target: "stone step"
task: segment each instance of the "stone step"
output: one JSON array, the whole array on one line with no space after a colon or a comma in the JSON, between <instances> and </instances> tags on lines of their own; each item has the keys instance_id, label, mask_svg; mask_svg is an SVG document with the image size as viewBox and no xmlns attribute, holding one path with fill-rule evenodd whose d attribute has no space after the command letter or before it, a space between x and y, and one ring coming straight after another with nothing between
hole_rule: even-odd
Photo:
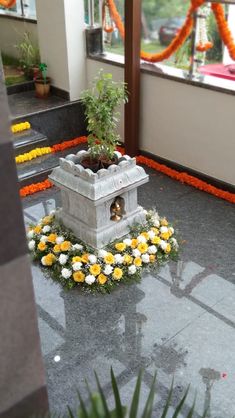
<instances>
[{"instance_id":1,"label":"stone step","mask_svg":"<svg viewBox=\"0 0 235 418\"><path fill-rule=\"evenodd\" d=\"M13 144L16 156L30 151L33 149L40 147L44 147L49 146L49 141L47 137L44 134L40 133L33 129L29 129L18 133L13 134Z\"/></svg>"}]
</instances>

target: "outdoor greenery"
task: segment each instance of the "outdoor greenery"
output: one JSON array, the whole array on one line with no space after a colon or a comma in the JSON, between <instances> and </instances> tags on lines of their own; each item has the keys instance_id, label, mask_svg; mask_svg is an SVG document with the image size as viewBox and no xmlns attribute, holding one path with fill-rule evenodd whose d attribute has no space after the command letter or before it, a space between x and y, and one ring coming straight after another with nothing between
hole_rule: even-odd
<instances>
[{"instance_id":1,"label":"outdoor greenery","mask_svg":"<svg viewBox=\"0 0 235 418\"><path fill-rule=\"evenodd\" d=\"M84 91L81 97L81 100L85 108L85 114L87 122L87 129L89 133L88 138L88 144L90 152L93 158L98 158L103 157L112 160L116 147L118 144L119 136L116 132L117 123L118 121L119 113L116 109L119 104L127 102L127 93L125 85L123 82L115 82L112 77L112 73L104 73L102 69L95 78L91 89Z\"/></svg>"},{"instance_id":2,"label":"outdoor greenery","mask_svg":"<svg viewBox=\"0 0 235 418\"><path fill-rule=\"evenodd\" d=\"M32 73L33 67L39 66L40 60L39 47L35 44L31 40L29 32L25 32L22 39L21 39L19 43L15 46L18 51L19 55L19 61L20 65L24 72L27 77L32 78L33 76L33 71Z\"/></svg>"}]
</instances>

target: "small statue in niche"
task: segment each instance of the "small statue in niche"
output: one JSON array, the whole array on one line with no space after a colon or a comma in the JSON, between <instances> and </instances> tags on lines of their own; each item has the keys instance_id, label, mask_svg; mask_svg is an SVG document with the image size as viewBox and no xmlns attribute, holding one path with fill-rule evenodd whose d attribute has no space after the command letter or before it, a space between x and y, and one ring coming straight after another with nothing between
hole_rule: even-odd
<instances>
[{"instance_id":1,"label":"small statue in niche","mask_svg":"<svg viewBox=\"0 0 235 418\"><path fill-rule=\"evenodd\" d=\"M116 197L114 201L111 205L110 209L111 217L110 215L110 220L115 221L119 221L124 217L122 216L126 213L124 207L125 206L124 199L120 197Z\"/></svg>"}]
</instances>

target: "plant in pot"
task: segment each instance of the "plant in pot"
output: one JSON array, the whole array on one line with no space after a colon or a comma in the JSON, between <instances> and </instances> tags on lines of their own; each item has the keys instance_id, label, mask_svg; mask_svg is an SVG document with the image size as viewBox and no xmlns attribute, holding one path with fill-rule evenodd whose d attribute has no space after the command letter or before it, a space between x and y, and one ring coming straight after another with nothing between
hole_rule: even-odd
<instances>
[{"instance_id":1,"label":"plant in pot","mask_svg":"<svg viewBox=\"0 0 235 418\"><path fill-rule=\"evenodd\" d=\"M15 46L18 51L19 55L19 59L20 65L27 79L32 80L33 80L36 75L37 77L38 70L39 72L38 66L40 62L40 57L38 45L34 44L31 40L29 32L25 32L21 41Z\"/></svg>"},{"instance_id":2,"label":"plant in pot","mask_svg":"<svg viewBox=\"0 0 235 418\"><path fill-rule=\"evenodd\" d=\"M45 63L40 63L39 66L39 74L35 79L35 87L36 97L40 98L44 98L43 99L48 97L50 92L50 79L51 78L47 77L47 64Z\"/></svg>"},{"instance_id":3,"label":"plant in pot","mask_svg":"<svg viewBox=\"0 0 235 418\"><path fill-rule=\"evenodd\" d=\"M85 168L89 168L95 171L101 168L107 168L109 165L117 163L117 158L115 155L115 150L120 137L116 132L117 123L120 115L116 108L122 103L127 102L128 96L125 83L121 82L115 82L113 79L112 74L103 72L101 69L97 76L94 80L92 88L87 90L82 93L81 100L84 106L87 123L87 129L89 133L88 138L88 152L82 160L81 163Z\"/></svg>"}]
</instances>

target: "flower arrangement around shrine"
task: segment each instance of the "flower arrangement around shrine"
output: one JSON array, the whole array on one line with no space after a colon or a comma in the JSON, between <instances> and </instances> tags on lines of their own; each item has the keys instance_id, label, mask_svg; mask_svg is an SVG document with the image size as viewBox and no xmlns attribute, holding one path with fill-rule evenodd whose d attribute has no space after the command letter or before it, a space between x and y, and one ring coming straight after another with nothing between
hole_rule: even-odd
<instances>
[{"instance_id":1,"label":"flower arrangement around shrine","mask_svg":"<svg viewBox=\"0 0 235 418\"><path fill-rule=\"evenodd\" d=\"M179 248L174 229L165 218L160 218L155 211L146 212L146 222L143 224L139 224L132 228L129 235L122 240L115 241L105 248L97 251L78 241L69 230L57 222L53 212L48 216L44 217L36 226L31 226L27 234L28 238L28 246L34 260L39 261L42 267L46 269L50 276L57 281L63 286L70 289L76 286L80 286L86 289L98 290L102 292L108 292L119 283L126 283L132 281L139 281L141 277L141 273L144 268L150 268L157 267L170 259L176 259L178 254Z\"/></svg>"}]
</instances>

